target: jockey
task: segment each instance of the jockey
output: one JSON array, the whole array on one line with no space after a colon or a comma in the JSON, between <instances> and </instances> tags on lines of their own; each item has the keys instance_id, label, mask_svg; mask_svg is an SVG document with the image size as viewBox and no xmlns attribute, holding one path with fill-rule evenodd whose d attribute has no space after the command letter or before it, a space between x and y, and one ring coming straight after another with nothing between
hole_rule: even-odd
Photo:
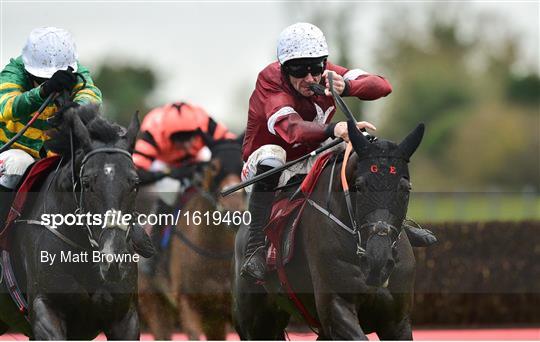
<instances>
[{"instance_id":1,"label":"jockey","mask_svg":"<svg viewBox=\"0 0 540 342\"><path fill-rule=\"evenodd\" d=\"M154 109L145 116L142 123L139 137L136 143L133 158L134 162L138 169L141 184L149 184L157 181L167 176L178 179L187 178L194 173L193 167L198 162L208 161L211 154L204 140L204 134L215 140L237 138L223 124L215 122L203 108L183 102L164 105Z\"/></svg>"},{"instance_id":2,"label":"jockey","mask_svg":"<svg viewBox=\"0 0 540 342\"><path fill-rule=\"evenodd\" d=\"M95 86L88 69L78 62L75 44L70 33L63 29L52 27L41 27L33 30L30 34L20 56L12 60L0 73L0 147L4 145L25 126L50 94L67 91L76 104L102 104L102 92ZM16 189L26 170L35 160L51 155L43 146L49 138L45 132L52 128L48 121L59 109L56 103L50 103L30 128L14 143L10 149L0 154L0 229L3 229ZM142 231L142 227L133 225L132 241L137 250L142 251L141 255L146 255L144 246L149 238Z\"/></svg>"},{"instance_id":3,"label":"jockey","mask_svg":"<svg viewBox=\"0 0 540 342\"><path fill-rule=\"evenodd\" d=\"M157 203L159 213L166 214L172 213L179 193L182 193L180 181L190 180L197 168L198 163L210 160L211 153L203 137L205 135L215 140L237 138L224 125L215 121L203 108L184 102L179 102L165 105L154 109L145 116L142 123L138 140L136 141L133 159L142 185L156 184L154 191L159 193L161 201ZM152 258L141 263L141 271L147 275L153 276L160 261L161 255L157 254ZM150 233L155 247L159 250L161 246L162 233L158 228L165 229L164 225L154 226Z\"/></svg>"},{"instance_id":4,"label":"jockey","mask_svg":"<svg viewBox=\"0 0 540 342\"><path fill-rule=\"evenodd\" d=\"M30 34L20 56L14 59L1 71L0 96L0 147L5 144L25 126L50 94L64 91L69 91L74 101L81 104L86 103L95 103L100 104L102 100L100 90L95 87L88 70L78 63L75 44L69 32L55 27L35 28ZM10 149L0 154L0 195L2 199L0 207L0 229L2 229L16 188L27 168L37 159L45 157L49 154L43 147L44 143L48 138L45 131L51 128L47 120L55 114L58 109L56 104L50 103L35 122L20 139L15 142ZM78 80L74 72L79 73L86 81Z\"/></svg>"},{"instance_id":5,"label":"jockey","mask_svg":"<svg viewBox=\"0 0 540 342\"><path fill-rule=\"evenodd\" d=\"M249 102L249 113L246 133L243 146L243 158L245 163L242 175L243 180L250 179L273 168L281 166L286 162L308 154L329 138L341 138L348 142L347 122L329 123L337 110L329 89L329 78L332 77L335 91L342 96L353 96L363 100L374 100L389 95L392 90L390 83L381 76L370 74L360 69L349 69L334 64L327 60L329 54L326 40L322 31L314 25L307 23L297 23L284 29L279 37L277 51L278 61L271 63L259 73L255 88ZM249 229L249 236L245 254L246 260L241 269L242 276L248 276L260 281L264 280L266 266L265 253L265 235L263 229L268 221L274 196L274 187L285 184L294 174L307 173L314 162L314 157L306 162L293 166L294 170L288 170L261 180L252 186L249 207L252 219ZM326 96L316 95L308 86L314 83L320 83L326 86ZM370 122L359 122L356 127L361 128L376 129Z\"/></svg>"}]
</instances>

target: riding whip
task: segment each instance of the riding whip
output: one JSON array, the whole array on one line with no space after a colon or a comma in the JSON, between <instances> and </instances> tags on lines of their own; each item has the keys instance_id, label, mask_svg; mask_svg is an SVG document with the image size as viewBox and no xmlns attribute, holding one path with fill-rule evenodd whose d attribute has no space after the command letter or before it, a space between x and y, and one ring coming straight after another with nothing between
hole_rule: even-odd
<instances>
[{"instance_id":1,"label":"riding whip","mask_svg":"<svg viewBox=\"0 0 540 342\"><path fill-rule=\"evenodd\" d=\"M49 94L37 111L32 117L30 121L25 125L21 131L20 131L12 138L5 144L0 148L0 153L7 151L33 124L42 113L48 105L58 97L61 93L56 93L52 92L54 93ZM78 77L80 77L83 81L83 86L82 88L86 87L86 80L82 74L78 73L73 73ZM68 67L68 70L72 71L73 69L72 67Z\"/></svg>"},{"instance_id":2,"label":"riding whip","mask_svg":"<svg viewBox=\"0 0 540 342\"><path fill-rule=\"evenodd\" d=\"M56 97L57 93L52 93L48 95L48 96L39 108L37 112L33 116L31 120L12 138L0 148L0 153L7 151L33 124L42 113L45 109Z\"/></svg>"},{"instance_id":3,"label":"riding whip","mask_svg":"<svg viewBox=\"0 0 540 342\"><path fill-rule=\"evenodd\" d=\"M308 154L305 155L295 160L286 163L282 166L274 168L261 174L256 176L251 179L247 180L229 188L221 192L221 196L226 196L245 187L246 187L274 174L282 171L290 167L295 164L303 161L313 156L315 156L326 150L327 150L343 142L343 139L339 138L326 145L322 146Z\"/></svg>"}]
</instances>

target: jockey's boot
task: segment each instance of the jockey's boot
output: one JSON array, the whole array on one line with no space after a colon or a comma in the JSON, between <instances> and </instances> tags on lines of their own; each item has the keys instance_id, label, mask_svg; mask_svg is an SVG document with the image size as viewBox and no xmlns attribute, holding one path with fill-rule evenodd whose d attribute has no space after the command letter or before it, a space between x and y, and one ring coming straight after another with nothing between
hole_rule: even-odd
<instances>
[{"instance_id":1,"label":"jockey's boot","mask_svg":"<svg viewBox=\"0 0 540 342\"><path fill-rule=\"evenodd\" d=\"M156 251L152 242L152 241L142 226L137 223L134 223L131 228L130 235L131 240L134 251L145 258L149 258L155 255Z\"/></svg>"},{"instance_id":2,"label":"jockey's boot","mask_svg":"<svg viewBox=\"0 0 540 342\"><path fill-rule=\"evenodd\" d=\"M418 224L412 220L406 219L403 223L403 228L405 231L410 242L412 247L428 247L434 244L438 241L434 233L427 229L423 228Z\"/></svg>"},{"instance_id":3,"label":"jockey's boot","mask_svg":"<svg viewBox=\"0 0 540 342\"><path fill-rule=\"evenodd\" d=\"M272 204L275 196L274 189L278 184L281 173L277 173L262 180L254 184L249 203L249 210L251 214L251 223L249 227L249 235L246 250L244 255L245 261L241 269L241 275L244 277L250 277L260 282L264 281L266 269L266 261L265 234L263 229L267 224L270 217ZM257 175L272 169L272 167L263 165L257 166Z\"/></svg>"},{"instance_id":4,"label":"jockey's boot","mask_svg":"<svg viewBox=\"0 0 540 342\"><path fill-rule=\"evenodd\" d=\"M2 231L6 222L8 214L10 210L12 203L13 200L16 194L16 192L11 189L8 188L1 185L0 186L0 231Z\"/></svg>"}]
</instances>

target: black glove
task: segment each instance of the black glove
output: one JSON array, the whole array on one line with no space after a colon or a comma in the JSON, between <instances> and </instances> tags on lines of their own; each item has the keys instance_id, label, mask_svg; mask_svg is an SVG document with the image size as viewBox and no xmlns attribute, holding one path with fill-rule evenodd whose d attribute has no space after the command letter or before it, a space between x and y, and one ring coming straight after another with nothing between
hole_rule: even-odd
<instances>
[{"instance_id":1,"label":"black glove","mask_svg":"<svg viewBox=\"0 0 540 342\"><path fill-rule=\"evenodd\" d=\"M139 181L140 181L139 185L144 186L155 182L167 176L166 174L162 172L158 172L148 171L142 169L138 169L137 172L139 177Z\"/></svg>"},{"instance_id":2,"label":"black glove","mask_svg":"<svg viewBox=\"0 0 540 342\"><path fill-rule=\"evenodd\" d=\"M64 90L71 91L77 82L77 76L73 72L73 68L68 68L68 70L59 70L54 73L50 79L44 82L41 86L41 93L42 97L46 97L52 93L59 92Z\"/></svg>"}]
</instances>

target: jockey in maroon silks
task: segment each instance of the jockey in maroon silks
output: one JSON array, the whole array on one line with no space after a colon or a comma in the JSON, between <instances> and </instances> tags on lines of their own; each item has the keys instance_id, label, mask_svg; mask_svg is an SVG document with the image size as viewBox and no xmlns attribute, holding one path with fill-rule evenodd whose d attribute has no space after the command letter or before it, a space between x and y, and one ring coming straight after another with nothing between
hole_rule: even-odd
<instances>
[{"instance_id":1,"label":"jockey in maroon silks","mask_svg":"<svg viewBox=\"0 0 540 342\"><path fill-rule=\"evenodd\" d=\"M249 114L243 148L244 169L241 177L246 180L311 152L328 139L341 138L348 142L347 122L329 123L336 111L336 106L329 90L329 78L332 77L335 91L342 96L353 96L363 100L373 100L389 95L392 90L390 83L381 76L371 74L359 69L349 69L331 63L328 59L328 47L323 32L314 25L306 23L298 23L288 27L280 34L277 50L278 61L270 64L259 73L255 88L249 102ZM311 158L306 161L275 175L266 178L245 189L251 192L249 207L252 216L247 247L245 252L246 260L241 270L242 276L249 276L261 282L264 278L266 269L265 250L265 235L263 229L268 222L276 186L285 184L294 174L307 173L313 164L315 158ZM325 96L316 94L308 87L316 82L326 86ZM371 123L362 121L357 123L358 128L376 129Z\"/></svg>"}]
</instances>

